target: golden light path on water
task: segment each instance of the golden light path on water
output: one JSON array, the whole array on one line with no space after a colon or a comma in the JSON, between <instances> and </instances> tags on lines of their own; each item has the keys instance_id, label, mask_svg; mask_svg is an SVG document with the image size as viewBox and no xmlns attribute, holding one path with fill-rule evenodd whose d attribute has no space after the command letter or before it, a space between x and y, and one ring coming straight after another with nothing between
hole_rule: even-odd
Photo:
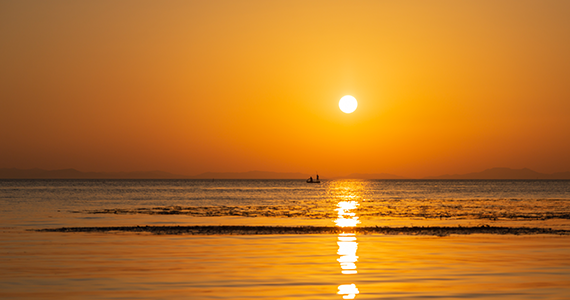
<instances>
[{"instance_id":1,"label":"golden light path on water","mask_svg":"<svg viewBox=\"0 0 570 300\"><path fill-rule=\"evenodd\" d=\"M363 182L358 182L345 181L336 183L330 187L329 193L331 194L332 200L336 202L338 215L335 224L339 227L347 229L338 235L338 249L337 253L339 256L338 261L340 264L342 274L347 275L353 275L358 273L356 263L358 260L357 251L358 247L357 238L351 229L360 223L356 210L363 200L361 196L363 187ZM348 283L339 285L337 294L342 295L344 299L354 299L359 291L354 283Z\"/></svg>"}]
</instances>

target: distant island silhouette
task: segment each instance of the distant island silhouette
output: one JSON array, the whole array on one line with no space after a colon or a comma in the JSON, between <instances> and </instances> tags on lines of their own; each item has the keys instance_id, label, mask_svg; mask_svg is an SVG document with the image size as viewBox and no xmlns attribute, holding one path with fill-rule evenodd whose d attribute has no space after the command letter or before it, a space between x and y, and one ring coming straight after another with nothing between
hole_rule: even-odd
<instances>
[{"instance_id":1,"label":"distant island silhouette","mask_svg":"<svg viewBox=\"0 0 570 300\"><path fill-rule=\"evenodd\" d=\"M113 172L84 172L72 169L47 170L36 168L32 169L0 168L0 179L305 179L313 175L295 172L275 172L259 171L237 172L208 172L193 176L183 175L160 171ZM329 178L325 176L320 176L324 179L528 179L570 179L570 172L561 172L550 174L541 173L525 168L521 169L501 168L492 168L483 171L474 173L433 176L421 178L408 178L396 175L384 173L354 173L344 176L340 176Z\"/></svg>"},{"instance_id":2,"label":"distant island silhouette","mask_svg":"<svg viewBox=\"0 0 570 300\"><path fill-rule=\"evenodd\" d=\"M300 173L284 173L276 172L254 171L249 171L247 172L208 172L200 174L196 176L192 176L191 178L200 179L307 179L312 175Z\"/></svg>"},{"instance_id":3,"label":"distant island silhouette","mask_svg":"<svg viewBox=\"0 0 570 300\"><path fill-rule=\"evenodd\" d=\"M208 172L193 176L183 175L160 171L115 172L84 172L73 169L45 170L36 168L32 169L0 168L0 179L306 179L312 175L300 173L287 173L258 171L240 172Z\"/></svg>"},{"instance_id":4,"label":"distant island silhouette","mask_svg":"<svg viewBox=\"0 0 570 300\"><path fill-rule=\"evenodd\" d=\"M423 179L570 179L570 172L562 172L550 174L546 174L537 172L526 168L521 169L501 168L490 168L492 169L487 169L481 172L479 172L464 174L445 175L437 176L426 177Z\"/></svg>"},{"instance_id":5,"label":"distant island silhouette","mask_svg":"<svg viewBox=\"0 0 570 300\"><path fill-rule=\"evenodd\" d=\"M7 179L173 179L188 178L188 176L174 174L166 172L158 171L121 172L84 172L73 169L47 170L36 168L32 169L0 168L0 178Z\"/></svg>"}]
</instances>

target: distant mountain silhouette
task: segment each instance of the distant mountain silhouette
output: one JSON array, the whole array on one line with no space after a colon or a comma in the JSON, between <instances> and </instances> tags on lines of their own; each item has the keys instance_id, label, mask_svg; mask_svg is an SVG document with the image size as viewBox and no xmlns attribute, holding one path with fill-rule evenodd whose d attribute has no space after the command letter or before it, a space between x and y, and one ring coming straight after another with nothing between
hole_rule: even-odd
<instances>
[{"instance_id":1,"label":"distant mountain silhouette","mask_svg":"<svg viewBox=\"0 0 570 300\"><path fill-rule=\"evenodd\" d=\"M209 172L200 174L196 176L188 176L159 171L118 172L82 172L75 169L45 170L36 168L32 169L0 168L0 179L307 179L310 175L299 173L289 173L267 172L258 171L240 172L229 172L221 173Z\"/></svg>"},{"instance_id":2,"label":"distant mountain silhouette","mask_svg":"<svg viewBox=\"0 0 570 300\"><path fill-rule=\"evenodd\" d=\"M189 178L188 176L180 175L159 171L118 172L83 172L73 169L45 170L36 168L32 169L0 168L0 178L7 179L170 179Z\"/></svg>"},{"instance_id":3,"label":"distant mountain silhouette","mask_svg":"<svg viewBox=\"0 0 570 300\"><path fill-rule=\"evenodd\" d=\"M400 176L391 174L383 173L375 173L371 174L365 173L354 173L344 176L336 177L333 179L407 179L407 178Z\"/></svg>"},{"instance_id":4,"label":"distant mountain silhouette","mask_svg":"<svg viewBox=\"0 0 570 300\"><path fill-rule=\"evenodd\" d=\"M526 168L521 169L499 168L493 168L479 172L464 174L460 174L436 176L425 177L424 179L570 179L570 172L562 172L550 174L546 174L537 172Z\"/></svg>"},{"instance_id":5,"label":"distant mountain silhouette","mask_svg":"<svg viewBox=\"0 0 570 300\"><path fill-rule=\"evenodd\" d=\"M276 172L254 171L250 171L248 172L208 172L200 174L196 176L192 176L191 178L202 179L308 179L311 175L300 173L282 173Z\"/></svg>"}]
</instances>

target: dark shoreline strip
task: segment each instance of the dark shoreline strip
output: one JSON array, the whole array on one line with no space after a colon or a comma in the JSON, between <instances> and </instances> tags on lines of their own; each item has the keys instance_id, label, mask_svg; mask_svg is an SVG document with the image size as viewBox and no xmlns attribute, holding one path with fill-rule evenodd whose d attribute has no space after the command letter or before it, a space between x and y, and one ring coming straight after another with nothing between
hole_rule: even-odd
<instances>
[{"instance_id":1,"label":"dark shoreline strip","mask_svg":"<svg viewBox=\"0 0 570 300\"><path fill-rule=\"evenodd\" d=\"M457 227L440 226L420 227L370 227L342 228L330 226L246 226L221 225L217 226L130 226L108 227L69 227L57 228L37 229L34 231L45 232L119 232L150 233L160 235L179 235L183 234L190 235L268 235L291 234L337 234L344 233L395 235L420 235L437 236L482 234L505 235L505 234L520 235L545 234L556 235L570 235L570 230L555 230L548 228L516 227L497 227L485 225L484 226L468 227L457 226Z\"/></svg>"}]
</instances>

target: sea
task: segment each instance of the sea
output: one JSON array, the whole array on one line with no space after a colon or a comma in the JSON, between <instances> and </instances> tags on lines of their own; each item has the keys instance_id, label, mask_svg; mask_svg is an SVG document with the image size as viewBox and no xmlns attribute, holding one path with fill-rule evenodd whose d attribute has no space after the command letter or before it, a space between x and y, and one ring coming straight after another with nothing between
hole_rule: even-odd
<instances>
[{"instance_id":1,"label":"sea","mask_svg":"<svg viewBox=\"0 0 570 300\"><path fill-rule=\"evenodd\" d=\"M324 180L319 184L309 184L301 180L0 180L0 299L570 299L570 180ZM192 234L128 230L147 226L151 227L174 226L245 226L255 228L299 227L299 231L229 231ZM468 228L510 228L553 229L552 233L537 231L529 233L471 232ZM443 228L436 234L416 234L400 228ZM353 228L392 228L391 233L360 233ZM309 227L339 228L335 233L303 233ZM62 228L89 228L83 232L58 230ZM95 230L103 227L113 227L119 230ZM447 228L467 229L458 233Z\"/></svg>"}]
</instances>

